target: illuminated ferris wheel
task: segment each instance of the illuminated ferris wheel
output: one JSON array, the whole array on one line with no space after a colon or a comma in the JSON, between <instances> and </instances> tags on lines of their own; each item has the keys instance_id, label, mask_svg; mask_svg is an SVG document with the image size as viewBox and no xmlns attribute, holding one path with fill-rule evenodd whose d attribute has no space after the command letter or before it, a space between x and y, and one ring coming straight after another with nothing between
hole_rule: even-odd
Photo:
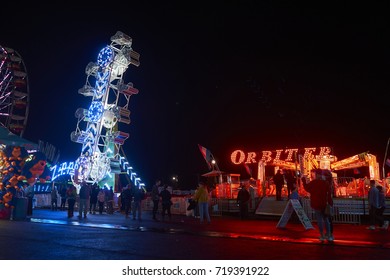
<instances>
[{"instance_id":1,"label":"illuminated ferris wheel","mask_svg":"<svg viewBox=\"0 0 390 280\"><path fill-rule=\"evenodd\" d=\"M0 126L4 127L13 133L19 136L23 136L27 123L29 103L29 89L27 71L24 63L19 53L12 49L0 46Z\"/></svg>"},{"instance_id":2,"label":"illuminated ferris wheel","mask_svg":"<svg viewBox=\"0 0 390 280\"><path fill-rule=\"evenodd\" d=\"M132 50L132 38L119 31L115 35L111 37L111 44L103 48L99 53L96 62L90 62L87 66L85 72L87 76L85 85L78 91L81 95L93 98L88 109L80 108L76 110L75 116L78 120L76 130L71 133L71 141L82 144L81 154L75 163L75 170L72 179L73 183L77 186L84 181L93 182L99 182L105 178L111 171L112 167L117 165L121 159L120 151L121 146L130 135L126 132L119 130L121 124L130 124L130 117L129 102L131 96L138 93L138 89L134 88L132 83L124 83L123 76L129 65L139 66L139 54Z\"/></svg>"}]
</instances>

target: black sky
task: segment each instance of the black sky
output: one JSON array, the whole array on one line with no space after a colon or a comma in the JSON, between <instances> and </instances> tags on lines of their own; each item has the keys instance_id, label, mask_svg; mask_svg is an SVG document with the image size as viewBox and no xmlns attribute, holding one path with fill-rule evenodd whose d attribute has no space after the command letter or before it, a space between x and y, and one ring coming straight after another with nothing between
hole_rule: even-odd
<instances>
[{"instance_id":1,"label":"black sky","mask_svg":"<svg viewBox=\"0 0 390 280\"><path fill-rule=\"evenodd\" d=\"M132 122L127 128L130 135L124 146L127 156L143 180L150 186L158 176L167 181L175 173L184 187L193 187L199 174L207 172L207 167L198 149L197 143L209 148L224 171L245 173L245 169L229 162L230 153L237 148L260 151L281 148L331 146L339 159L368 151L378 156L378 161L382 163L387 141L390 135L389 114L390 42L389 5L371 2L361 5L339 1L337 6L301 6L278 4L274 1L241 1L177 2L125 1L98 8L94 5L74 6L58 3L56 7L36 6L19 10L9 8L10 13L2 13L2 27L0 31L0 45L13 48L21 54L28 71L31 103L28 124L24 137L32 141L42 140L55 146L61 151L61 161L74 160L79 156L81 145L70 141L70 134L76 127L75 110L80 107L87 108L91 99L78 94L86 79L84 70L88 63L96 60L98 51L110 43L110 37L120 30L133 38L133 49L141 54L139 67L130 66L125 75L125 82L132 82L141 92L132 98L130 104Z\"/></svg>"}]
</instances>

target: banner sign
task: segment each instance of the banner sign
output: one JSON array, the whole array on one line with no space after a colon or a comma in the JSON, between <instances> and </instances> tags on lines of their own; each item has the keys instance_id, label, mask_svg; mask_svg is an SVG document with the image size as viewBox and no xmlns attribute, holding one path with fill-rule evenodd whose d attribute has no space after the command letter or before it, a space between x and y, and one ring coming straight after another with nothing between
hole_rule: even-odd
<instances>
[{"instance_id":1,"label":"banner sign","mask_svg":"<svg viewBox=\"0 0 390 280\"><path fill-rule=\"evenodd\" d=\"M314 229L313 225L312 225L310 220L306 214L302 206L299 201L300 200L294 199L290 199L277 225L277 228L284 228L287 224L294 210L297 215L300 221L306 230L307 229Z\"/></svg>"}]
</instances>

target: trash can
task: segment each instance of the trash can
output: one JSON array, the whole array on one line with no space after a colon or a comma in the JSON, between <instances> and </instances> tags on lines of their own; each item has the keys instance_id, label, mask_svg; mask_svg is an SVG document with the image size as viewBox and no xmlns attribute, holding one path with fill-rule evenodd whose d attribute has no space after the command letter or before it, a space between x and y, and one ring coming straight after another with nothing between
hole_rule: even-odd
<instances>
[{"instance_id":1,"label":"trash can","mask_svg":"<svg viewBox=\"0 0 390 280\"><path fill-rule=\"evenodd\" d=\"M26 218L27 214L28 199L23 197L24 198L16 198L15 201L15 206L13 215L13 219L16 220L22 220Z\"/></svg>"}]
</instances>

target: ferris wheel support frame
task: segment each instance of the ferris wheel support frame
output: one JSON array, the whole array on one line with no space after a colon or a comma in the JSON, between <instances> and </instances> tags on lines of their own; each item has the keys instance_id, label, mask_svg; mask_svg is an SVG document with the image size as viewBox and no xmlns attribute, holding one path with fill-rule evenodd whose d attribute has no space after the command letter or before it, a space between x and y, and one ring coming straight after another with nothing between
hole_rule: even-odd
<instances>
[{"instance_id":1,"label":"ferris wheel support frame","mask_svg":"<svg viewBox=\"0 0 390 280\"><path fill-rule=\"evenodd\" d=\"M78 120L76 130L71 133L71 140L82 144L81 154L75 164L76 174L73 179L75 186L84 181L94 182L99 182L111 172L110 164L119 161L121 157L119 151L121 146L129 136L127 132L120 131L118 123L130 124L130 111L128 110L130 98L133 94L137 94L138 90L134 88L132 83L125 84L123 81L123 76L129 65L139 66L139 54L131 49L132 39L127 35L119 31L115 35L111 37L111 44L102 49L99 53L97 63L91 62L87 65L85 72L87 76L85 84L78 92L87 97L92 97L92 101L89 109L85 109L81 108L77 109L75 115ZM136 178L135 183L141 184L140 178ZM90 82L93 78L95 83ZM83 130L81 126L85 127Z\"/></svg>"}]
</instances>

